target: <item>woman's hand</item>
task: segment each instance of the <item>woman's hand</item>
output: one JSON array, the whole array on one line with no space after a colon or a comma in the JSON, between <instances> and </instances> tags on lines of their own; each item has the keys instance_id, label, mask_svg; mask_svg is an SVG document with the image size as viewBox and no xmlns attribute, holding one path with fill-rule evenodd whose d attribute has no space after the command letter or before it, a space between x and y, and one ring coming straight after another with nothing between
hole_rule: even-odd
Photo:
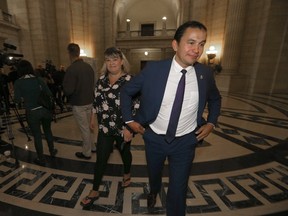
<instances>
[{"instance_id":1,"label":"woman's hand","mask_svg":"<svg viewBox=\"0 0 288 216\"><path fill-rule=\"evenodd\" d=\"M125 142L127 142L131 141L133 137L133 133L132 133L125 127L123 130L123 137Z\"/></svg>"}]
</instances>

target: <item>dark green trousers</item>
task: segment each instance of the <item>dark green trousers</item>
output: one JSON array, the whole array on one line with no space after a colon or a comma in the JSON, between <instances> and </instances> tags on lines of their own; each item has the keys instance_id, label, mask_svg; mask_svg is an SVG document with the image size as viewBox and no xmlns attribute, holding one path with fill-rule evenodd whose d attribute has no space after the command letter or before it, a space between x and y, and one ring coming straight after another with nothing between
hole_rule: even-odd
<instances>
[{"instance_id":1,"label":"dark green trousers","mask_svg":"<svg viewBox=\"0 0 288 216\"><path fill-rule=\"evenodd\" d=\"M43 108L38 108L40 109L32 110L26 110L26 117L28 125L29 126L32 133L34 139L34 143L38 158L40 159L44 159L43 148L42 140L42 136L41 125L49 148L50 153L53 151L54 147L53 136L51 128L52 116L52 115L47 109Z\"/></svg>"}]
</instances>

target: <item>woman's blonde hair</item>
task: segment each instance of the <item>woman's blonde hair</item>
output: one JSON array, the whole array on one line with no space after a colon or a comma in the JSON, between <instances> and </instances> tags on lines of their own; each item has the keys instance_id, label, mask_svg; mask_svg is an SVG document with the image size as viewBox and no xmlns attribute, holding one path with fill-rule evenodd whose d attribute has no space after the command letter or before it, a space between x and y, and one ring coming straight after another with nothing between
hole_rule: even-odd
<instances>
[{"instance_id":1,"label":"woman's blonde hair","mask_svg":"<svg viewBox=\"0 0 288 216\"><path fill-rule=\"evenodd\" d=\"M126 57L121 50L115 47L110 47L106 49L104 53L104 58L109 57L118 57L123 60L123 63L122 68L121 68L124 73L129 73L130 69L130 65ZM102 75L108 72L107 67L105 63L105 61L100 71Z\"/></svg>"}]
</instances>

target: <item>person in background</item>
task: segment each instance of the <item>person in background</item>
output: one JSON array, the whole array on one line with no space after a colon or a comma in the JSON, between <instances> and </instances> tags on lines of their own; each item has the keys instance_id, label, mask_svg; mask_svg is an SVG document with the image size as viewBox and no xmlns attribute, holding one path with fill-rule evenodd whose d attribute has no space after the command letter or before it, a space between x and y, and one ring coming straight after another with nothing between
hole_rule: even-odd
<instances>
[{"instance_id":1,"label":"person in background","mask_svg":"<svg viewBox=\"0 0 288 216\"><path fill-rule=\"evenodd\" d=\"M67 48L71 62L71 65L67 69L64 77L63 84L63 89L65 94L68 98L68 102L72 105L72 111L76 121L80 129L83 142L82 145L82 152L76 152L75 156L81 159L85 159L87 160L91 159L91 155L92 151L96 151L94 141L93 132L90 128L90 122L92 106L93 101L94 97L93 93L94 85L94 71L92 67L87 63L83 61L80 57L80 49L79 45L74 43L70 43Z\"/></svg>"},{"instance_id":2,"label":"person in background","mask_svg":"<svg viewBox=\"0 0 288 216\"><path fill-rule=\"evenodd\" d=\"M172 42L172 46L175 54L173 59L152 62L148 62L143 70L122 88L120 105L121 104L123 119L131 130L137 133L143 134L144 139L149 178L150 192L147 197L147 205L150 210L155 206L157 194L161 191L162 179L162 171L166 158L168 159L169 175L169 182L166 200L166 214L169 216L184 216L186 213L186 196L191 165L194 158L195 150L196 145L211 133L217 122L217 119L220 114L221 101L221 97L215 82L213 72L211 68L198 62L199 59L203 52L207 36L207 29L203 24L196 21L188 21L180 26L176 31ZM132 100L135 94L141 93L139 112L133 117L130 106ZM208 115L206 120L202 117L206 104L208 107ZM178 88L182 90L178 92ZM185 98L178 97L180 95Z\"/></svg>"},{"instance_id":3,"label":"person in background","mask_svg":"<svg viewBox=\"0 0 288 216\"><path fill-rule=\"evenodd\" d=\"M14 101L12 99L14 95L14 84L17 79L18 79L18 75L16 66L14 65L9 68L10 70L8 74L8 84L9 90L11 101L10 106L15 106ZM21 105L18 106L21 107Z\"/></svg>"},{"instance_id":4,"label":"person in background","mask_svg":"<svg viewBox=\"0 0 288 216\"><path fill-rule=\"evenodd\" d=\"M123 53L118 49L114 47L111 47L106 49L104 53L105 61L101 71L102 75L97 82L95 89L95 97L93 105L93 114L91 117L91 126L94 130L95 124L95 118L94 113L97 113L98 126L97 153L95 168L94 173L93 188L87 196L81 201L81 205L85 207L92 205L94 201L98 199L100 195L99 191L99 187L101 183L109 157L114 148L114 142L116 142L116 147L119 151L123 162L124 174L122 183L122 187L128 187L131 181L130 172L132 160L132 155L130 149L132 134L128 131L124 129L124 125L120 108L120 90L124 84L131 79L131 75L128 74L129 70L129 64ZM134 104L134 109L138 105Z\"/></svg>"},{"instance_id":5,"label":"person in background","mask_svg":"<svg viewBox=\"0 0 288 216\"><path fill-rule=\"evenodd\" d=\"M45 68L43 68L42 64L38 64L34 71L34 73L36 77L40 77L44 79L46 75Z\"/></svg>"},{"instance_id":6,"label":"person in background","mask_svg":"<svg viewBox=\"0 0 288 216\"><path fill-rule=\"evenodd\" d=\"M52 95L47 85L42 78L37 78L34 73L34 70L30 62L26 60L21 60L17 65L17 70L19 78L15 81L14 86L14 100L16 104L24 102L25 112L28 125L30 127L34 140L34 145L37 153L37 157L34 161L34 163L39 165L44 166L46 162L43 152L42 136L41 127L42 126L46 140L48 144L50 155L53 159L57 153L57 149L54 148L54 143L53 136L51 128L52 117L52 113L44 107L38 105L37 102L39 96L42 88L43 91L47 92L47 94Z\"/></svg>"},{"instance_id":7,"label":"person in background","mask_svg":"<svg viewBox=\"0 0 288 216\"><path fill-rule=\"evenodd\" d=\"M5 108L5 109L8 115L10 112L10 96L9 83L9 79L8 75L6 75L3 68L0 68L0 94L1 104L3 101Z\"/></svg>"},{"instance_id":8,"label":"person in background","mask_svg":"<svg viewBox=\"0 0 288 216\"><path fill-rule=\"evenodd\" d=\"M65 74L65 70L63 65L61 65L59 70L57 70L53 71L52 76L52 77L54 81L55 90L54 95L57 105L60 107L61 112L63 112L64 107L64 103L62 99L63 95L63 82Z\"/></svg>"},{"instance_id":9,"label":"person in background","mask_svg":"<svg viewBox=\"0 0 288 216\"><path fill-rule=\"evenodd\" d=\"M10 69L10 70L8 74L9 85L10 93L13 92L14 92L14 84L17 79L18 79L18 75L17 70L15 66L11 66Z\"/></svg>"}]
</instances>

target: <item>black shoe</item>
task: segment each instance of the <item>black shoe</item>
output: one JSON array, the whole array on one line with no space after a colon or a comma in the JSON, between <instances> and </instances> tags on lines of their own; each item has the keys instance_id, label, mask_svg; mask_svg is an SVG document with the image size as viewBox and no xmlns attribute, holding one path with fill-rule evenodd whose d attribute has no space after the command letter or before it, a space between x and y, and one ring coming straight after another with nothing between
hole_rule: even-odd
<instances>
[{"instance_id":1,"label":"black shoe","mask_svg":"<svg viewBox=\"0 0 288 216\"><path fill-rule=\"evenodd\" d=\"M98 200L100 196L99 195L95 197L91 197L87 196L80 202L80 205L84 207L85 208L92 206L95 201ZM84 205L83 201L90 201L88 202L85 204Z\"/></svg>"},{"instance_id":2,"label":"black shoe","mask_svg":"<svg viewBox=\"0 0 288 216\"><path fill-rule=\"evenodd\" d=\"M41 166L45 166L45 164L46 164L44 159L42 159L36 158L33 162L38 165Z\"/></svg>"},{"instance_id":3,"label":"black shoe","mask_svg":"<svg viewBox=\"0 0 288 216\"><path fill-rule=\"evenodd\" d=\"M79 158L88 160L91 159L91 155L90 157L86 156L81 152L77 152L76 151L75 156Z\"/></svg>"},{"instance_id":4,"label":"black shoe","mask_svg":"<svg viewBox=\"0 0 288 216\"><path fill-rule=\"evenodd\" d=\"M154 207L156 203L156 198L157 194L151 193L149 195L148 193L147 200L147 207L150 208L154 208Z\"/></svg>"},{"instance_id":5,"label":"black shoe","mask_svg":"<svg viewBox=\"0 0 288 216\"><path fill-rule=\"evenodd\" d=\"M52 149L54 150L50 151L50 156L54 158L58 152L58 150L56 149Z\"/></svg>"}]
</instances>

